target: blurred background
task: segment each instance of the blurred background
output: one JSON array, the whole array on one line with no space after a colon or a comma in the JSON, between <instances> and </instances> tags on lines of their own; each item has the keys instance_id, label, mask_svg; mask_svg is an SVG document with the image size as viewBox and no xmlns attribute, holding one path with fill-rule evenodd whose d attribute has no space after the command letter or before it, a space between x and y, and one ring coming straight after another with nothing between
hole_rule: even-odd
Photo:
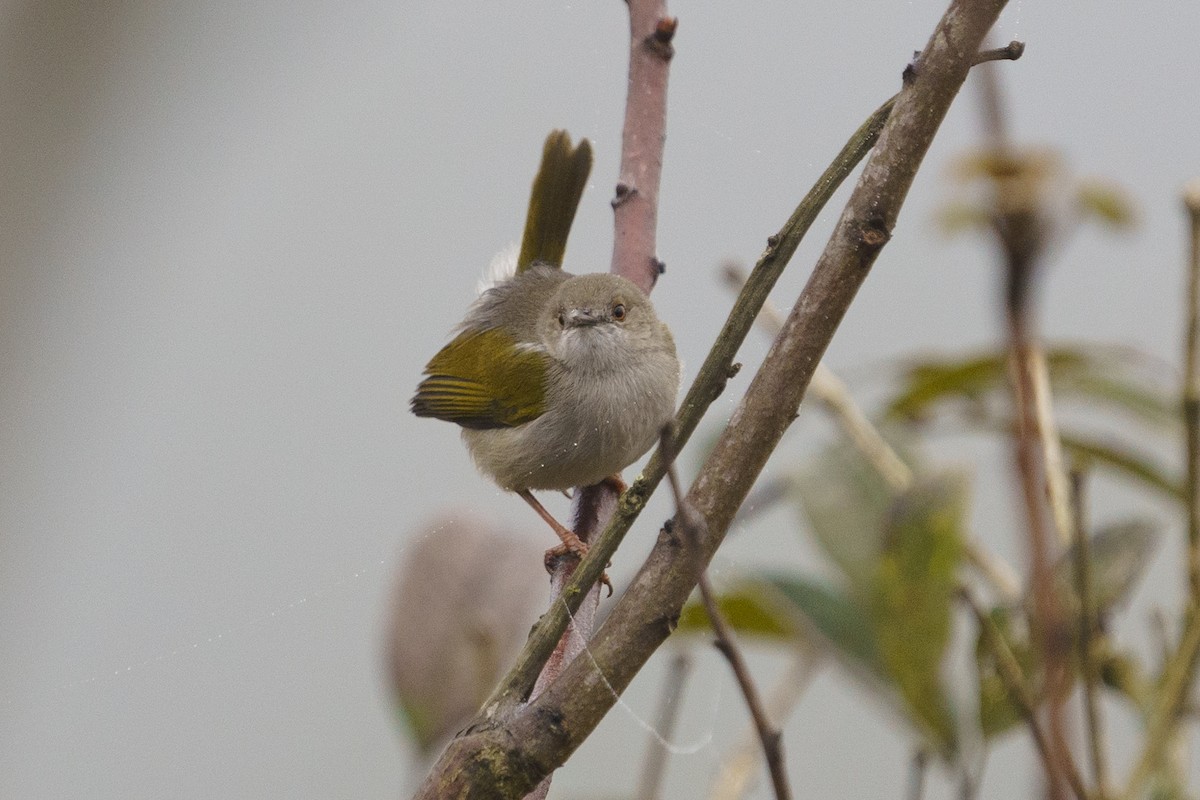
<instances>
[{"instance_id":1,"label":"blurred background","mask_svg":"<svg viewBox=\"0 0 1200 800\"><path fill-rule=\"evenodd\" d=\"M552 538L522 503L476 475L452 425L411 417L406 405L423 367L471 301L478 277L494 253L518 238L543 136L555 126L592 139L598 157L566 258L572 272L607 270L629 40L622 2L478 4L0 0L0 666L0 797L398 797L418 779L419 763L388 688L385 632L398 565L467 510L533 536L533 558ZM900 85L900 72L943 14L944 2L712 4L678 0L658 252L668 266L653 299L675 332L689 383L733 300L717 275L724 258L751 263L851 132ZM1184 232L1180 187L1200 171L1199 5L1099 2L1086 6L1012 2L992 39L1026 41L1024 59L998 65L1014 141L1058 150L1065 173L1120 184L1136 207L1137 225L1120 234L1095 226L1063 240L1041 285L1039 316L1048 338L1122 343L1176 370L1181 346ZM979 86L971 79L944 124L885 250L826 356L868 410L895 384L897 359L968 351L1000 340L997 258L978 236L947 237L937 218L955 193L950 164L981 141ZM899 797L913 746L909 730L836 669L817 674L785 730L797 796ZM682 704L664 796L701 797L745 722L745 710L720 657L701 646ZM556 780L552 797L630 796L669 656L660 653ZM939 441L932 458L971 470L971 531L999 555L1024 565L1005 444L953 435ZM742 526L713 564L717 578L768 563L823 569L794 514L780 508ZM1153 606L1179 601L1181 527L1171 506L1149 502L1167 531L1129 612L1140 627ZM984 780L985 797L1024 798L1037 783L1026 736L999 745ZM744 369L680 463L686 479L747 384L767 342L755 334L743 349ZM778 304L790 307L841 209L835 198L774 292ZM611 571L618 586L636 567L670 508L658 497L619 552ZM827 420L803 413L776 461L803 457L833 437ZM1148 509L1142 494L1102 482L1094 493L1096 518ZM757 648L751 661L769 684L789 661ZM1114 710L1115 764L1137 724ZM933 771L927 797L953 797L954 779Z\"/></svg>"}]
</instances>

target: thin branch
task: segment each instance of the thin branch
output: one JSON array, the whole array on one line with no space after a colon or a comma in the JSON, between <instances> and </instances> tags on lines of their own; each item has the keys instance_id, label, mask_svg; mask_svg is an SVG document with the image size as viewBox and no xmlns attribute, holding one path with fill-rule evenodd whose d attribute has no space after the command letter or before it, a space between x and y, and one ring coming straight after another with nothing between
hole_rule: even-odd
<instances>
[{"instance_id":1,"label":"thin branch","mask_svg":"<svg viewBox=\"0 0 1200 800\"><path fill-rule=\"evenodd\" d=\"M1184 359L1183 401L1182 405L1185 430L1189 592L1192 606L1200 608L1200 178L1188 185L1184 195L1184 203L1190 221Z\"/></svg>"},{"instance_id":2,"label":"thin branch","mask_svg":"<svg viewBox=\"0 0 1200 800\"><path fill-rule=\"evenodd\" d=\"M1045 762L1048 795L1053 800L1064 797L1062 782L1065 762L1070 758L1063 716L1069 674L1063 620L1050 569L1052 546L1049 536L1043 492L1048 489L1060 542L1070 539L1066 486L1049 394L1048 376L1035 332L1031 309L1036 275L1047 243L1045 220L1033 194L1016 190L1011 181L996 181L991 221L1005 265L1003 307L1011 364L1011 387L1016 423L1013 433L1013 457L1025 513L1033 604L1032 625L1035 642L1042 658L1045 683L1047 729L1053 757ZM1009 147L997 76L986 74L985 117L990 147L1004 155Z\"/></svg>"},{"instance_id":3,"label":"thin branch","mask_svg":"<svg viewBox=\"0 0 1200 800\"><path fill-rule=\"evenodd\" d=\"M1079 656L1083 678L1083 692L1089 747L1098 800L1105 800L1109 795L1109 782L1104 731L1101 715L1098 683L1100 667L1094 645L1094 636L1098 626L1093 596L1091 569L1090 542L1084 519L1083 473L1074 470L1071 475L1074 530L1075 564L1075 584L1080 603L1078 645Z\"/></svg>"},{"instance_id":4,"label":"thin branch","mask_svg":"<svg viewBox=\"0 0 1200 800\"><path fill-rule=\"evenodd\" d=\"M771 722L766 712L759 692L737 643L734 633L720 609L713 592L704 560L695 565L699 573L697 582L702 602L715 635L715 646L729 662L750 713L760 741L777 800L790 800L791 794L787 779L780 732ZM668 429L664 431L660 446L667 465L667 478L676 506L675 525L691 545L693 554L698 556L703 550L701 545L707 534L707 527L704 517L688 504L674 467L675 454Z\"/></svg>"},{"instance_id":5,"label":"thin branch","mask_svg":"<svg viewBox=\"0 0 1200 800\"><path fill-rule=\"evenodd\" d=\"M756 727L751 723L739 737L738 742L722 760L717 775L712 782L709 800L740 800L754 787L760 758L761 744ZM810 646L806 646L797 656L768 693L765 705L769 717L782 725L795 708L815 673L819 658Z\"/></svg>"},{"instance_id":6,"label":"thin branch","mask_svg":"<svg viewBox=\"0 0 1200 800\"><path fill-rule=\"evenodd\" d=\"M1019 663L994 621L983 609L967 588L960 589L960 595L975 616L986 646L994 659L1001 679L1012 700L1017 706L1030 730L1036 748L1048 775L1056 774L1061 769L1077 800L1088 800L1088 795L1079 772L1069 751L1061 752L1061 758L1057 758L1050 742L1037 717L1036 703L1027 685Z\"/></svg>"},{"instance_id":7,"label":"thin branch","mask_svg":"<svg viewBox=\"0 0 1200 800\"><path fill-rule=\"evenodd\" d=\"M1149 717L1144 749L1131 774L1123 797L1129 800L1139 797L1142 786L1161 763L1185 706L1194 675L1200 650L1200 610L1192 606L1187 617L1188 621L1176 651L1164 667L1156 704Z\"/></svg>"},{"instance_id":8,"label":"thin branch","mask_svg":"<svg viewBox=\"0 0 1200 800\"><path fill-rule=\"evenodd\" d=\"M673 657L667 668L654 726L654 735L648 737L646 753L636 795L639 800L658 800L669 752L662 744L663 739L670 740L677 721L684 687L691 672L692 658L688 651L680 650Z\"/></svg>"},{"instance_id":9,"label":"thin branch","mask_svg":"<svg viewBox=\"0 0 1200 800\"><path fill-rule=\"evenodd\" d=\"M669 64L673 54L672 42L678 21L668 16L665 0L628 0L631 38L627 97L623 132L620 174L612 204L614 211L614 247L610 271L630 279L648 293L664 268L656 256L656 221L666 127L666 105Z\"/></svg>"},{"instance_id":10,"label":"thin branch","mask_svg":"<svg viewBox=\"0 0 1200 800\"><path fill-rule=\"evenodd\" d=\"M1022 56L1025 48L1025 44L1017 40L1013 40L1007 45L1003 47L980 51L975 57L972 63L973 66L992 61L1007 60L1017 60Z\"/></svg>"},{"instance_id":11,"label":"thin branch","mask_svg":"<svg viewBox=\"0 0 1200 800\"><path fill-rule=\"evenodd\" d=\"M1042 451L1048 501L1060 543L1066 545L1072 538L1076 523L1073 517L1070 490L1070 481L1054 411L1048 365L1044 349L1039 341L1030 341L1029 346L1029 366L1037 432Z\"/></svg>"},{"instance_id":12,"label":"thin branch","mask_svg":"<svg viewBox=\"0 0 1200 800\"><path fill-rule=\"evenodd\" d=\"M1131 774L1124 797L1135 798L1143 784L1161 763L1187 702L1200 654L1200 463L1200 376L1200 304L1200 180L1193 180L1185 190L1183 199L1190 221L1189 240L1187 326L1185 333L1184 402L1185 439L1187 447L1187 489L1189 606L1185 615L1186 624L1177 649L1164 665L1157 703L1148 720L1145 747Z\"/></svg>"},{"instance_id":13,"label":"thin branch","mask_svg":"<svg viewBox=\"0 0 1200 800\"><path fill-rule=\"evenodd\" d=\"M913 756L910 769L910 777L906 800L922 800L924 792L925 780L930 754L926 749L918 749Z\"/></svg>"},{"instance_id":14,"label":"thin branch","mask_svg":"<svg viewBox=\"0 0 1200 800\"><path fill-rule=\"evenodd\" d=\"M717 341L679 415L677 447L691 434L701 414L727 380L733 355L756 316L762 300L811 221L809 213L820 205L844 174L840 167L857 159L856 151L869 149L883 117L886 124L831 239L781 333L688 494L689 504L704 516L709 526L700 557L706 564L723 540L731 519L794 416L817 363L894 226L900 208L932 139L966 76L973 56L1006 0L953 0L918 60L906 72L905 86L896 99L894 112L887 103L846 149L786 227L786 235L772 239L726 326L732 338ZM586 658L576 658L541 696L524 708L518 706L565 625L571 605L580 603L583 586L593 583L664 472L658 454L622 499L612 522L594 543L564 591L564 597L540 620L518 662L471 726L447 746L417 797L445 799L521 795L564 761L583 742L670 631L698 576L679 565L682 538L663 531L643 566L589 645Z\"/></svg>"}]
</instances>

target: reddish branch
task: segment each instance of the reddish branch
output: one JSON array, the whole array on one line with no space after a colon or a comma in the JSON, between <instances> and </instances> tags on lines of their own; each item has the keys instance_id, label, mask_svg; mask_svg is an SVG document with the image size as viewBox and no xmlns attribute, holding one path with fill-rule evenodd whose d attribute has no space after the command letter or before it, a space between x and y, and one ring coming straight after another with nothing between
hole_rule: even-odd
<instances>
[{"instance_id":1,"label":"reddish branch","mask_svg":"<svg viewBox=\"0 0 1200 800\"><path fill-rule=\"evenodd\" d=\"M629 0L631 42L626 114L623 132L620 175L613 201L615 234L611 272L627 277L649 294L662 267L656 256L656 219L665 137L667 80L676 20L667 16L664 0ZM543 669L531 694L531 700L538 696L582 650L592 633L599 600L599 584L594 584ZM606 483L577 489L572 507L573 529L582 541L591 543L612 517L617 498L616 489ZM560 558L551 576L551 597L560 598L578 563L572 558ZM549 775L527 796L527 800L542 800L549 791Z\"/></svg>"}]
</instances>

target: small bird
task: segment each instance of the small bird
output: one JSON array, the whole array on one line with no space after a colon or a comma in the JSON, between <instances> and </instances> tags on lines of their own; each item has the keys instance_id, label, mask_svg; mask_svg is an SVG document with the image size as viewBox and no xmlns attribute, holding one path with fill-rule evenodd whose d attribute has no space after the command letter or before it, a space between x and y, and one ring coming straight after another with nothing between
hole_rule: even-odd
<instances>
[{"instance_id":1,"label":"small bird","mask_svg":"<svg viewBox=\"0 0 1200 800\"><path fill-rule=\"evenodd\" d=\"M646 294L628 279L609 273L572 275L560 269L567 237L591 164L591 150L586 138L574 149L565 131L554 131L546 140L542 163L533 186L522 246L514 274L481 294L457 328L455 338L431 359L410 406L416 415L456 422L478 468L503 488L517 493L550 525L562 542L547 552L547 560L568 553L584 556L588 546L558 522L532 494L532 490L562 490L609 481L623 488L618 473L649 450L673 414L681 373L671 332L658 318Z\"/></svg>"}]
</instances>

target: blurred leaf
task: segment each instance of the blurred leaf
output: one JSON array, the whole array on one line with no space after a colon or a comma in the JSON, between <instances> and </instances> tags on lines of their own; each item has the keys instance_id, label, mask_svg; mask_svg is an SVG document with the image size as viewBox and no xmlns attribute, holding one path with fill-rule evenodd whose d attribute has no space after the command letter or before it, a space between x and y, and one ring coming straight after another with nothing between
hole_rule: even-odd
<instances>
[{"instance_id":1,"label":"blurred leaf","mask_svg":"<svg viewBox=\"0 0 1200 800\"><path fill-rule=\"evenodd\" d=\"M793 603L768 580L752 576L740 578L727 587L722 588L716 598L720 612L739 635L792 643L801 641L804 623ZM683 607L675 633L686 635L705 635L712 631L706 609L698 599L692 599Z\"/></svg>"},{"instance_id":2,"label":"blurred leaf","mask_svg":"<svg viewBox=\"0 0 1200 800\"><path fill-rule=\"evenodd\" d=\"M943 232L948 235L954 235L969 230L983 228L989 225L991 220L988 214L976 205L964 202L955 202L948 204L938 212L937 221Z\"/></svg>"},{"instance_id":3,"label":"blurred leaf","mask_svg":"<svg viewBox=\"0 0 1200 800\"><path fill-rule=\"evenodd\" d=\"M1092 536L1089 545L1091 583L1096 615L1102 616L1118 603L1127 597L1144 570L1160 539L1160 531L1154 523L1146 520L1131 520L1104 526ZM1054 581L1064 606L1064 612L1073 619L1079 617L1080 605L1076 587L1074 562L1076 549L1073 544L1054 566Z\"/></svg>"},{"instance_id":4,"label":"blurred leaf","mask_svg":"<svg viewBox=\"0 0 1200 800\"><path fill-rule=\"evenodd\" d=\"M1126 698L1137 708L1145 710L1149 707L1150 696L1147 683L1139 662L1127 653L1106 653L1100 663L1099 676L1102 684Z\"/></svg>"},{"instance_id":5,"label":"blurred leaf","mask_svg":"<svg viewBox=\"0 0 1200 800\"><path fill-rule=\"evenodd\" d=\"M1013 701L1006 684L1002 678L982 630L977 635L975 654L979 688L979 720L981 732L985 739L1005 733L1023 721L1023 716L1017 703ZM1031 679L1035 672L1035 657L1026 632L1016 633L1010 610L999 608L991 610L989 614L1019 664L1027 686L1033 687Z\"/></svg>"},{"instance_id":6,"label":"blurred leaf","mask_svg":"<svg viewBox=\"0 0 1200 800\"><path fill-rule=\"evenodd\" d=\"M809 527L825 553L842 571L855 591L863 591L872 579L882 547L885 517L892 502L892 493L884 480L852 445L842 442L829 447L807 465L796 479L796 491Z\"/></svg>"},{"instance_id":7,"label":"blurred leaf","mask_svg":"<svg viewBox=\"0 0 1200 800\"><path fill-rule=\"evenodd\" d=\"M1167 474L1163 468L1142 455L1120 446L1088 438L1078 434L1060 431L1060 440L1065 451L1077 462L1089 462L1093 465L1113 470L1122 476L1142 483L1176 501L1182 501L1184 492L1180 481Z\"/></svg>"},{"instance_id":8,"label":"blurred leaf","mask_svg":"<svg viewBox=\"0 0 1200 800\"><path fill-rule=\"evenodd\" d=\"M771 583L809 622L819 641L828 645L832 655L861 676L868 674L882 680L885 675L866 610L846 594L817 582L793 574L761 572L761 578Z\"/></svg>"},{"instance_id":9,"label":"blurred leaf","mask_svg":"<svg viewBox=\"0 0 1200 800\"><path fill-rule=\"evenodd\" d=\"M1153 427L1173 430L1179 417L1177 403L1168 392L1155 389L1149 375L1156 372L1154 363L1146 357L1113 348L1096 346L1055 347L1045 354L1053 390L1057 399L1084 401L1093 405L1098 403L1117 409ZM1002 350L955 358L928 359L911 363L901 376L899 390L885 405L885 416L892 419L917 420L926 418L938 410L939 404L962 400L976 401L987 396L1008 396L1008 354Z\"/></svg>"},{"instance_id":10,"label":"blurred leaf","mask_svg":"<svg viewBox=\"0 0 1200 800\"><path fill-rule=\"evenodd\" d=\"M919 727L924 728L941 752L952 752L955 746L955 723L941 679L941 667L950 635L952 599L963 549L962 527L967 494L964 476L945 474L921 481L894 502L885 527L884 547L871 585L869 613L883 663Z\"/></svg>"},{"instance_id":11,"label":"blurred leaf","mask_svg":"<svg viewBox=\"0 0 1200 800\"><path fill-rule=\"evenodd\" d=\"M1135 213L1133 203L1125 191L1115 184L1092 180L1079 184L1076 200L1083 218L1091 217L1110 227L1123 228L1131 226L1135 220Z\"/></svg>"},{"instance_id":12,"label":"blurred leaf","mask_svg":"<svg viewBox=\"0 0 1200 800\"><path fill-rule=\"evenodd\" d=\"M885 416L889 418L908 419L923 418L932 412L935 404L953 399L976 397L985 393L1005 388L1007 379L1008 356L1006 351L992 351L961 358L931 358L911 363L901 376L900 389L885 405ZM1048 351L1047 360L1052 376L1068 370L1082 368L1087 362L1087 356L1067 348Z\"/></svg>"},{"instance_id":13,"label":"blurred leaf","mask_svg":"<svg viewBox=\"0 0 1200 800\"><path fill-rule=\"evenodd\" d=\"M388 673L399 712L419 751L428 755L470 718L524 643L530 626L544 606L543 542L499 528L489 521L461 513L437 520L413 534L392 596L386 631Z\"/></svg>"}]
</instances>

